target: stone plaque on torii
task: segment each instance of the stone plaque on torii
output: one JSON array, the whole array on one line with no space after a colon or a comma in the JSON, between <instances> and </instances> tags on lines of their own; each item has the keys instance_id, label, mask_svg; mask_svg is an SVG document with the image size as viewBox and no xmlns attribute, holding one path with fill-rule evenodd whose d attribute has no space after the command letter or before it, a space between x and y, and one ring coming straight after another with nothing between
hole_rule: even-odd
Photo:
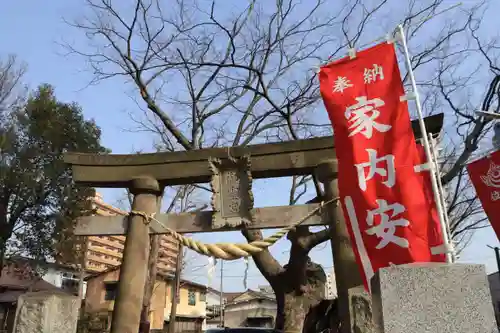
<instances>
[{"instance_id":1,"label":"stone plaque on torii","mask_svg":"<svg viewBox=\"0 0 500 333\"><path fill-rule=\"evenodd\" d=\"M175 214L158 214L154 217L161 223L146 223L142 214L132 214L128 217L118 216L90 216L78 218L75 235L85 236L96 235L126 235L117 296L112 319L112 333L138 331L147 266L149 246L149 234L167 234L166 227L181 233L188 233L241 230L243 228L254 229L280 228L292 225L301 217L317 209L319 204L253 208L253 198L251 194L251 179L318 174L325 188L325 201L338 197L337 178L333 137L322 137L312 139L231 148L231 157L235 159L232 166L228 159L228 148L213 148L184 152L124 155L101 155L70 153L65 155L64 161L72 166L74 182L90 187L129 188L134 197L131 210L149 215L159 212L158 202L165 186L212 182L221 192L214 196L213 211ZM347 291L362 284L340 207L332 205L325 209L326 217L317 212L301 225L313 226L328 223L332 236L332 247L342 320L348 325L350 312ZM443 121L443 113L424 118L428 133L439 134ZM416 139L421 136L417 122L411 122ZM247 202L234 200L234 193L241 195L240 199L246 196ZM215 169L210 167L209 161L216 161ZM235 165L245 162L245 167Z\"/></svg>"},{"instance_id":2,"label":"stone plaque on torii","mask_svg":"<svg viewBox=\"0 0 500 333\"><path fill-rule=\"evenodd\" d=\"M243 226L247 227L253 223L253 216L252 211L254 202L252 190L251 162L249 154L237 159L228 154L228 158L224 159L214 158L209 158L208 162L213 173L210 181L212 192L212 199L211 201L213 210L212 221L212 229L218 229L225 227L234 227Z\"/></svg>"}]
</instances>

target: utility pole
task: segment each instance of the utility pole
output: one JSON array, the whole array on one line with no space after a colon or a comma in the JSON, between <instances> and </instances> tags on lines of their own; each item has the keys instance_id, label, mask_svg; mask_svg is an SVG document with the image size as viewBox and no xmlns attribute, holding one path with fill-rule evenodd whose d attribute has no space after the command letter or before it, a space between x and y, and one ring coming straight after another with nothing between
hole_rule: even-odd
<instances>
[{"instance_id":1,"label":"utility pole","mask_svg":"<svg viewBox=\"0 0 500 333\"><path fill-rule=\"evenodd\" d=\"M79 307L79 318L82 318L85 312L84 293L84 287L86 271L86 265L88 246L89 241L88 237L84 237L82 246L81 251L82 254L80 259L80 264L77 265L79 269L80 276L79 277L78 293Z\"/></svg>"},{"instance_id":2,"label":"utility pole","mask_svg":"<svg viewBox=\"0 0 500 333\"><path fill-rule=\"evenodd\" d=\"M80 306L82 305L84 293L84 280L85 276L86 260L86 256L88 247L88 243L89 241L87 237L85 237L83 242L81 252L82 250L81 262L78 266L80 275L79 277L79 281L78 296L80 302Z\"/></svg>"},{"instance_id":3,"label":"utility pole","mask_svg":"<svg viewBox=\"0 0 500 333\"><path fill-rule=\"evenodd\" d=\"M499 247L495 247L494 249L496 257L497 267L499 271L499 279L500 277L500 249Z\"/></svg>"},{"instance_id":4,"label":"utility pole","mask_svg":"<svg viewBox=\"0 0 500 333\"><path fill-rule=\"evenodd\" d=\"M169 320L168 333L176 333L175 325L176 327L176 317L177 305L179 294L181 274L182 272L183 250L183 247L179 242L178 250L178 254L176 262L176 268L175 273L174 284L172 289L171 300L171 305L170 316Z\"/></svg>"},{"instance_id":5,"label":"utility pole","mask_svg":"<svg viewBox=\"0 0 500 333\"><path fill-rule=\"evenodd\" d=\"M498 247L493 247L489 245L487 245L487 246L495 251L496 260L497 264L498 273L497 273L500 280L500 248Z\"/></svg>"},{"instance_id":6,"label":"utility pole","mask_svg":"<svg viewBox=\"0 0 500 333\"><path fill-rule=\"evenodd\" d=\"M221 265L220 272L220 327L223 328L224 326L224 315L223 292L223 266L224 260L220 260Z\"/></svg>"}]
</instances>

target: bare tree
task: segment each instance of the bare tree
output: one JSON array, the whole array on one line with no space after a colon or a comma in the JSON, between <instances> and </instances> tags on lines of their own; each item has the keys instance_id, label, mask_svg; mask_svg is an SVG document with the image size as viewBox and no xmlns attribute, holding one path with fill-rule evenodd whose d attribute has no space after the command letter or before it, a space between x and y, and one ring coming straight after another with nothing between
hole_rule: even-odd
<instances>
[{"instance_id":1,"label":"bare tree","mask_svg":"<svg viewBox=\"0 0 500 333\"><path fill-rule=\"evenodd\" d=\"M14 55L9 55L6 60L0 62L0 147L6 147L9 141L9 137L7 129L10 124L8 124L8 115L13 112L15 108L19 106L22 99L24 99L25 95L21 93L21 80L25 73L25 66L19 63ZM3 235L2 240L3 245L0 251L0 270L3 266L6 253L9 250L11 255L15 255L17 251L17 247L13 246L8 241L9 235ZM1 209L7 212L7 207ZM0 271L0 276L2 272Z\"/></svg>"},{"instance_id":2,"label":"bare tree","mask_svg":"<svg viewBox=\"0 0 500 333\"><path fill-rule=\"evenodd\" d=\"M402 22L413 52L412 65L417 74L426 112L431 113L438 109L446 115L445 153L443 159L443 182L448 188L448 211L452 218L452 233L458 239L482 224L477 203L472 197L463 167L488 129L487 121L474 115L479 102L472 90L484 86L489 70L495 71L496 40L485 40L480 33L480 21L487 3L442 14L438 20L428 20L444 9L445 0L409 1L404 8L399 1L382 0L325 2L321 0L306 2L279 0L272 5L268 2L250 1L221 5L194 0L163 3L155 0L130 0L117 5L108 0L87 0L87 12L84 19L70 24L87 36L91 47L84 50L67 45L70 51L83 57L92 67L95 83L105 79L121 77L138 91L138 104L145 107L144 114L135 118L142 129L158 134L160 146L176 150L189 150L218 146L240 146L258 142L292 140L331 134L331 127L322 106L314 67L330 59L345 56L348 47L364 47ZM277 328L301 330L306 313L323 298L325 274L322 268L308 259L311 248L329 239L328 231L311 232L308 228L298 228L287 236L291 243L291 253L288 263L283 266L266 250L253 257L258 268L274 289L278 304ZM297 203L311 180L311 176L294 178L289 198L290 204ZM248 241L263 239L261 231L242 231ZM403 72L404 83L408 84L407 74Z\"/></svg>"},{"instance_id":3,"label":"bare tree","mask_svg":"<svg viewBox=\"0 0 500 333\"><path fill-rule=\"evenodd\" d=\"M26 98L26 90L23 86L21 81L26 71L26 65L18 61L16 56L10 54L5 61L0 61L0 116L2 116L6 113L13 110L20 105L20 103Z\"/></svg>"}]
</instances>

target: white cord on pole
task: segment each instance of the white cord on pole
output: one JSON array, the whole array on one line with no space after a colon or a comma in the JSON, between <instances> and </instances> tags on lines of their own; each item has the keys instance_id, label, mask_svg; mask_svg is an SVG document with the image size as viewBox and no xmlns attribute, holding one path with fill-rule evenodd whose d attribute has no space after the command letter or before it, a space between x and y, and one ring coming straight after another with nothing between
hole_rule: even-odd
<instances>
[{"instance_id":1,"label":"white cord on pole","mask_svg":"<svg viewBox=\"0 0 500 333\"><path fill-rule=\"evenodd\" d=\"M429 140L431 147L431 152L433 156L433 162L436 167L435 172L438 188L440 194L443 211L443 215L442 217L446 225L446 229L441 232L446 232L450 241L449 246L451 258L451 262L456 262L456 257L454 247L452 240L450 225L448 216L447 211L446 199L444 193L443 187L442 186L440 169L438 163L436 144L432 134L429 134Z\"/></svg>"},{"instance_id":2,"label":"white cord on pole","mask_svg":"<svg viewBox=\"0 0 500 333\"><path fill-rule=\"evenodd\" d=\"M207 288L212 286L211 285L212 281L215 270L216 266L215 268L216 263L214 258L212 257L206 257L208 258L208 262L207 279Z\"/></svg>"},{"instance_id":3,"label":"white cord on pole","mask_svg":"<svg viewBox=\"0 0 500 333\"><path fill-rule=\"evenodd\" d=\"M421 104L420 97L411 63L410 57L403 26L401 24L397 27L404 51L405 61L410 79L415 99L416 108L425 152L427 160L430 165L431 181L434 197L440 221L442 231L444 245L448 248L450 245L446 224L443 218L445 212L443 210L442 201L435 175L436 170L436 166L433 160L428 138L428 134L425 126ZM448 263L452 263L452 257L450 253L446 253L446 259Z\"/></svg>"}]
</instances>

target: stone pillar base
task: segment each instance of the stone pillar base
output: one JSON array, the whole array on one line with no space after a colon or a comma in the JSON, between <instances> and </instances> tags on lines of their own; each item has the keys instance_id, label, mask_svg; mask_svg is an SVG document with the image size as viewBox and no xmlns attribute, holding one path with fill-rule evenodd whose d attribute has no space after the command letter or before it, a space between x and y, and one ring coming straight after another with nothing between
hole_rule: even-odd
<instances>
[{"instance_id":1,"label":"stone pillar base","mask_svg":"<svg viewBox=\"0 0 500 333\"><path fill-rule=\"evenodd\" d=\"M41 292L32 292L21 295L18 299L14 329L14 333L75 333L77 328L78 315L80 306L80 301L78 297L60 292L43 291Z\"/></svg>"},{"instance_id":2,"label":"stone pillar base","mask_svg":"<svg viewBox=\"0 0 500 333\"><path fill-rule=\"evenodd\" d=\"M372 311L371 298L368 292L366 292L364 286L359 286L348 290L349 304L349 312L351 324L350 332L359 333L376 333L376 328L374 325Z\"/></svg>"},{"instance_id":3,"label":"stone pillar base","mask_svg":"<svg viewBox=\"0 0 500 333\"><path fill-rule=\"evenodd\" d=\"M372 287L373 313L374 321L380 333L418 333L429 332L452 333L470 333L475 332L498 333L487 277L484 265L454 264L428 263L424 264L413 264L384 268L379 270L371 282Z\"/></svg>"}]
</instances>

